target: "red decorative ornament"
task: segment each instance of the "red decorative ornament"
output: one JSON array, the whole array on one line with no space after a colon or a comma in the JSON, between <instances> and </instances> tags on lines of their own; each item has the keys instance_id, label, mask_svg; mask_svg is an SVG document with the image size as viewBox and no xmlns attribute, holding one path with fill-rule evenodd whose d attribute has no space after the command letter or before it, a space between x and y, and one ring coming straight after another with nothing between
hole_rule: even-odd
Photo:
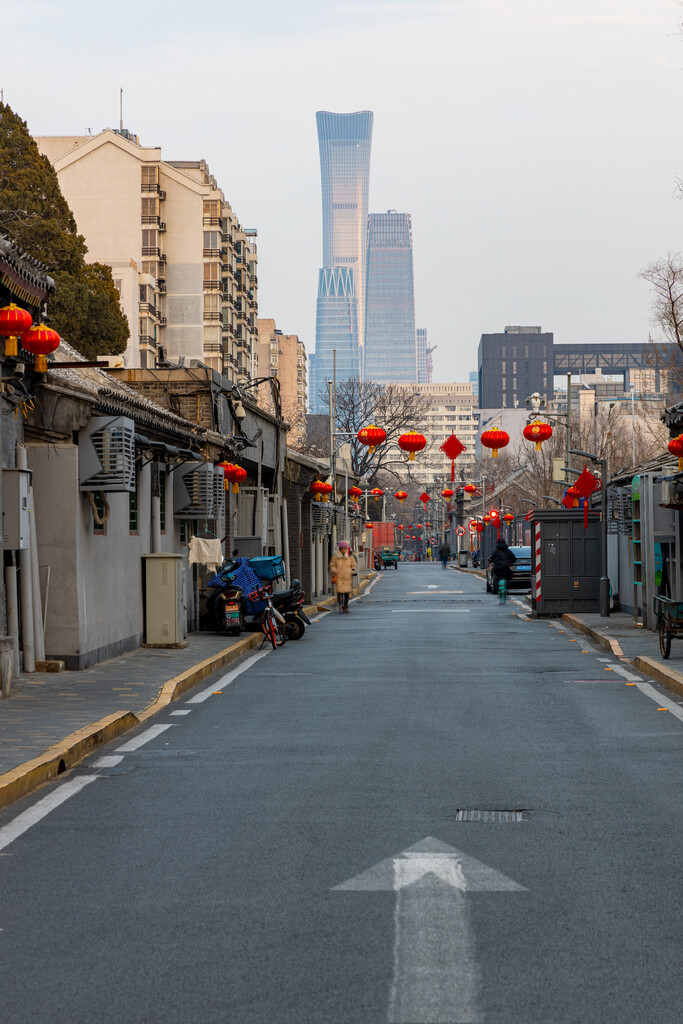
<instances>
[{"instance_id":1,"label":"red decorative ornament","mask_svg":"<svg viewBox=\"0 0 683 1024\"><path fill-rule=\"evenodd\" d=\"M576 489L574 485L568 489L562 502L568 509L579 507L579 499L583 496Z\"/></svg>"},{"instance_id":2,"label":"red decorative ornament","mask_svg":"<svg viewBox=\"0 0 683 1024\"><path fill-rule=\"evenodd\" d=\"M399 490L395 493L394 497L402 504L408 496L406 491Z\"/></svg>"},{"instance_id":3,"label":"red decorative ornament","mask_svg":"<svg viewBox=\"0 0 683 1024\"><path fill-rule=\"evenodd\" d=\"M9 305L0 309L0 334L6 338L5 345L5 357L18 356L18 340L31 326L33 322L31 315L24 309L11 302Z\"/></svg>"},{"instance_id":4,"label":"red decorative ornament","mask_svg":"<svg viewBox=\"0 0 683 1024\"><path fill-rule=\"evenodd\" d=\"M358 432L357 437L358 441L362 444L368 446L369 454L372 455L377 447L386 440L386 432L381 428L376 427L372 424L367 427L363 428Z\"/></svg>"},{"instance_id":5,"label":"red decorative ornament","mask_svg":"<svg viewBox=\"0 0 683 1024\"><path fill-rule=\"evenodd\" d=\"M480 534L484 531L485 527L485 523L483 522L476 522L474 525L474 529Z\"/></svg>"},{"instance_id":6,"label":"red decorative ornament","mask_svg":"<svg viewBox=\"0 0 683 1024\"><path fill-rule=\"evenodd\" d=\"M511 523L514 522L514 515L510 513L508 513L503 516L503 520L507 523Z\"/></svg>"},{"instance_id":7,"label":"red decorative ornament","mask_svg":"<svg viewBox=\"0 0 683 1024\"><path fill-rule=\"evenodd\" d=\"M477 489L475 484L466 484L463 489L465 493L470 494L470 495L475 493Z\"/></svg>"},{"instance_id":8,"label":"red decorative ornament","mask_svg":"<svg viewBox=\"0 0 683 1024\"><path fill-rule=\"evenodd\" d=\"M415 528L420 530L422 529L422 525L421 523L417 523L415 527Z\"/></svg>"},{"instance_id":9,"label":"red decorative ornament","mask_svg":"<svg viewBox=\"0 0 683 1024\"><path fill-rule=\"evenodd\" d=\"M398 524L398 529L400 530L404 530L405 528L404 524Z\"/></svg>"},{"instance_id":10,"label":"red decorative ornament","mask_svg":"<svg viewBox=\"0 0 683 1024\"><path fill-rule=\"evenodd\" d=\"M470 532L471 533L475 532L476 530L476 520L473 519L469 521L467 525Z\"/></svg>"},{"instance_id":11,"label":"red decorative ornament","mask_svg":"<svg viewBox=\"0 0 683 1024\"><path fill-rule=\"evenodd\" d=\"M426 505L429 500L431 500L429 495L425 492L424 492L419 496L419 500L425 505L425 511L426 509Z\"/></svg>"},{"instance_id":12,"label":"red decorative ornament","mask_svg":"<svg viewBox=\"0 0 683 1024\"><path fill-rule=\"evenodd\" d=\"M370 491L370 495L377 498L383 496L383 490L379 488L374 488Z\"/></svg>"},{"instance_id":13,"label":"red decorative ornament","mask_svg":"<svg viewBox=\"0 0 683 1024\"><path fill-rule=\"evenodd\" d=\"M441 492L441 496L447 499L453 498L454 493L453 489L448 488L444 488Z\"/></svg>"},{"instance_id":14,"label":"red decorative ornament","mask_svg":"<svg viewBox=\"0 0 683 1024\"><path fill-rule=\"evenodd\" d=\"M232 464L228 463L224 468L224 476L232 483L232 492L236 494L239 493L239 485L245 481L247 477L247 471L242 467L236 464Z\"/></svg>"},{"instance_id":15,"label":"red decorative ornament","mask_svg":"<svg viewBox=\"0 0 683 1024\"><path fill-rule=\"evenodd\" d=\"M493 428L484 432L480 438L482 445L490 449L492 457L498 457L498 450L508 445L509 441L509 435L504 431L497 428Z\"/></svg>"},{"instance_id":16,"label":"red decorative ornament","mask_svg":"<svg viewBox=\"0 0 683 1024\"><path fill-rule=\"evenodd\" d=\"M371 522L366 522L365 525L365 529L370 530L374 529L373 528L373 523Z\"/></svg>"},{"instance_id":17,"label":"red decorative ornament","mask_svg":"<svg viewBox=\"0 0 683 1024\"><path fill-rule=\"evenodd\" d=\"M454 481L454 474L455 460L459 454L467 450L465 445L462 444L455 434L451 434L449 438L440 446L440 451L444 452L451 461L451 482Z\"/></svg>"},{"instance_id":18,"label":"red decorative ornament","mask_svg":"<svg viewBox=\"0 0 683 1024\"><path fill-rule=\"evenodd\" d=\"M398 440L398 445L401 450L409 453L409 460L414 461L416 452L421 451L426 445L426 438L421 434L411 430L411 431L401 435Z\"/></svg>"},{"instance_id":19,"label":"red decorative ornament","mask_svg":"<svg viewBox=\"0 0 683 1024\"><path fill-rule=\"evenodd\" d=\"M363 492L362 489L354 485L348 490L348 494L351 499L355 501L362 497Z\"/></svg>"},{"instance_id":20,"label":"red decorative ornament","mask_svg":"<svg viewBox=\"0 0 683 1024\"><path fill-rule=\"evenodd\" d=\"M585 464L584 469L574 483L572 489L581 497L585 499L583 503L584 515L584 529L586 529L588 524L588 499L593 492L601 488L601 482L594 474L589 471Z\"/></svg>"},{"instance_id":21,"label":"red decorative ornament","mask_svg":"<svg viewBox=\"0 0 683 1024\"><path fill-rule=\"evenodd\" d=\"M43 324L29 328L22 337L21 342L24 349L36 356L35 371L43 374L47 372L47 356L53 352L59 347L61 339L58 333Z\"/></svg>"},{"instance_id":22,"label":"red decorative ornament","mask_svg":"<svg viewBox=\"0 0 683 1024\"><path fill-rule=\"evenodd\" d=\"M542 442L547 440L552 436L553 432L552 427L548 424L537 419L523 429L523 436L528 440L535 443L535 451L541 451L542 447Z\"/></svg>"},{"instance_id":23,"label":"red decorative ornament","mask_svg":"<svg viewBox=\"0 0 683 1024\"><path fill-rule=\"evenodd\" d=\"M314 480L310 485L309 490L315 497L315 501L321 501L326 491L326 483L320 480Z\"/></svg>"},{"instance_id":24,"label":"red decorative ornament","mask_svg":"<svg viewBox=\"0 0 683 1024\"><path fill-rule=\"evenodd\" d=\"M491 522L491 516L487 514L482 517L482 522L486 525Z\"/></svg>"},{"instance_id":25,"label":"red decorative ornament","mask_svg":"<svg viewBox=\"0 0 683 1024\"><path fill-rule=\"evenodd\" d=\"M683 471L683 434L681 434L669 441L667 446L670 453L678 458L678 467L679 471Z\"/></svg>"}]
</instances>

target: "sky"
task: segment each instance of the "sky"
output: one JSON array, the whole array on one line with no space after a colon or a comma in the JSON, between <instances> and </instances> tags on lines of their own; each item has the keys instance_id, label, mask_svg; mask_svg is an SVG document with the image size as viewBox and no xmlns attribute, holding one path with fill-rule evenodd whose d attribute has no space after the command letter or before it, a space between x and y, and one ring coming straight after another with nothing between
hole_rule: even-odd
<instances>
[{"instance_id":1,"label":"sky","mask_svg":"<svg viewBox=\"0 0 683 1024\"><path fill-rule=\"evenodd\" d=\"M475 367L479 336L512 325L540 325L560 342L645 341L652 330L649 286L637 277L646 263L683 248L683 201L676 196L676 178L683 178L683 137L679 137L683 70L683 7L675 0L229 0L195 8L184 0L121 0L113 6L75 0L0 0L3 47L0 76L4 99L36 135L74 135L119 126L119 89L123 87L124 123L147 146L160 146L164 159L205 159L244 227L259 230L259 313L314 349L317 272L322 260L322 217L315 110L374 111L369 211L393 209L412 215L417 327L426 327L434 353L434 380L462 382Z\"/></svg>"}]
</instances>

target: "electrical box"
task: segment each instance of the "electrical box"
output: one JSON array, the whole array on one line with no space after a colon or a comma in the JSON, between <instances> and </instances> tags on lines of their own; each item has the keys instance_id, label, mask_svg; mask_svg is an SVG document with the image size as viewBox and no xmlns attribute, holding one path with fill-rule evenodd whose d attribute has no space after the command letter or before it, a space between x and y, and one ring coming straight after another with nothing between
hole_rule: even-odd
<instances>
[{"instance_id":1,"label":"electrical box","mask_svg":"<svg viewBox=\"0 0 683 1024\"><path fill-rule=\"evenodd\" d=\"M145 567L145 638L147 646L185 646L183 585L184 579L183 559L181 554L158 553L143 556Z\"/></svg>"},{"instance_id":2,"label":"electrical box","mask_svg":"<svg viewBox=\"0 0 683 1024\"><path fill-rule=\"evenodd\" d=\"M30 540L30 521L29 517L30 507L29 498L31 479L31 472L23 469L2 469L3 529L3 545L6 550L21 550L29 548Z\"/></svg>"}]
</instances>

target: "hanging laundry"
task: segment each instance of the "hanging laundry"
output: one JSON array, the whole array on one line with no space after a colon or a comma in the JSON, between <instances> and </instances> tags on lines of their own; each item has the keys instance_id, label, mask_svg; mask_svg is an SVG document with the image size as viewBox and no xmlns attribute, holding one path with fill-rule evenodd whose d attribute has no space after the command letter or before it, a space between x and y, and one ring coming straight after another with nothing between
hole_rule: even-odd
<instances>
[{"instance_id":1,"label":"hanging laundry","mask_svg":"<svg viewBox=\"0 0 683 1024\"><path fill-rule=\"evenodd\" d=\"M206 566L210 570L215 571L216 567L222 564L223 558L220 538L209 538L194 536L189 540L189 564L191 565L195 563Z\"/></svg>"}]
</instances>

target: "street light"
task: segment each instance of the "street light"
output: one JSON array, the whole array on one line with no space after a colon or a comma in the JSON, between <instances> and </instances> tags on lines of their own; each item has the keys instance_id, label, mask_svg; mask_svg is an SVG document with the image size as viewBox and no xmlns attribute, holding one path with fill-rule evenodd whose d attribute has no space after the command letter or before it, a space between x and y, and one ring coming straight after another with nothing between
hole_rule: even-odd
<instances>
[{"instance_id":1,"label":"street light","mask_svg":"<svg viewBox=\"0 0 683 1024\"><path fill-rule=\"evenodd\" d=\"M567 452L600 464L602 477L601 486L601 551L602 573L599 583L599 599L600 609L599 613L601 617L610 617L610 582L607 572L607 460L600 458L596 455L580 450L572 450Z\"/></svg>"}]
</instances>

